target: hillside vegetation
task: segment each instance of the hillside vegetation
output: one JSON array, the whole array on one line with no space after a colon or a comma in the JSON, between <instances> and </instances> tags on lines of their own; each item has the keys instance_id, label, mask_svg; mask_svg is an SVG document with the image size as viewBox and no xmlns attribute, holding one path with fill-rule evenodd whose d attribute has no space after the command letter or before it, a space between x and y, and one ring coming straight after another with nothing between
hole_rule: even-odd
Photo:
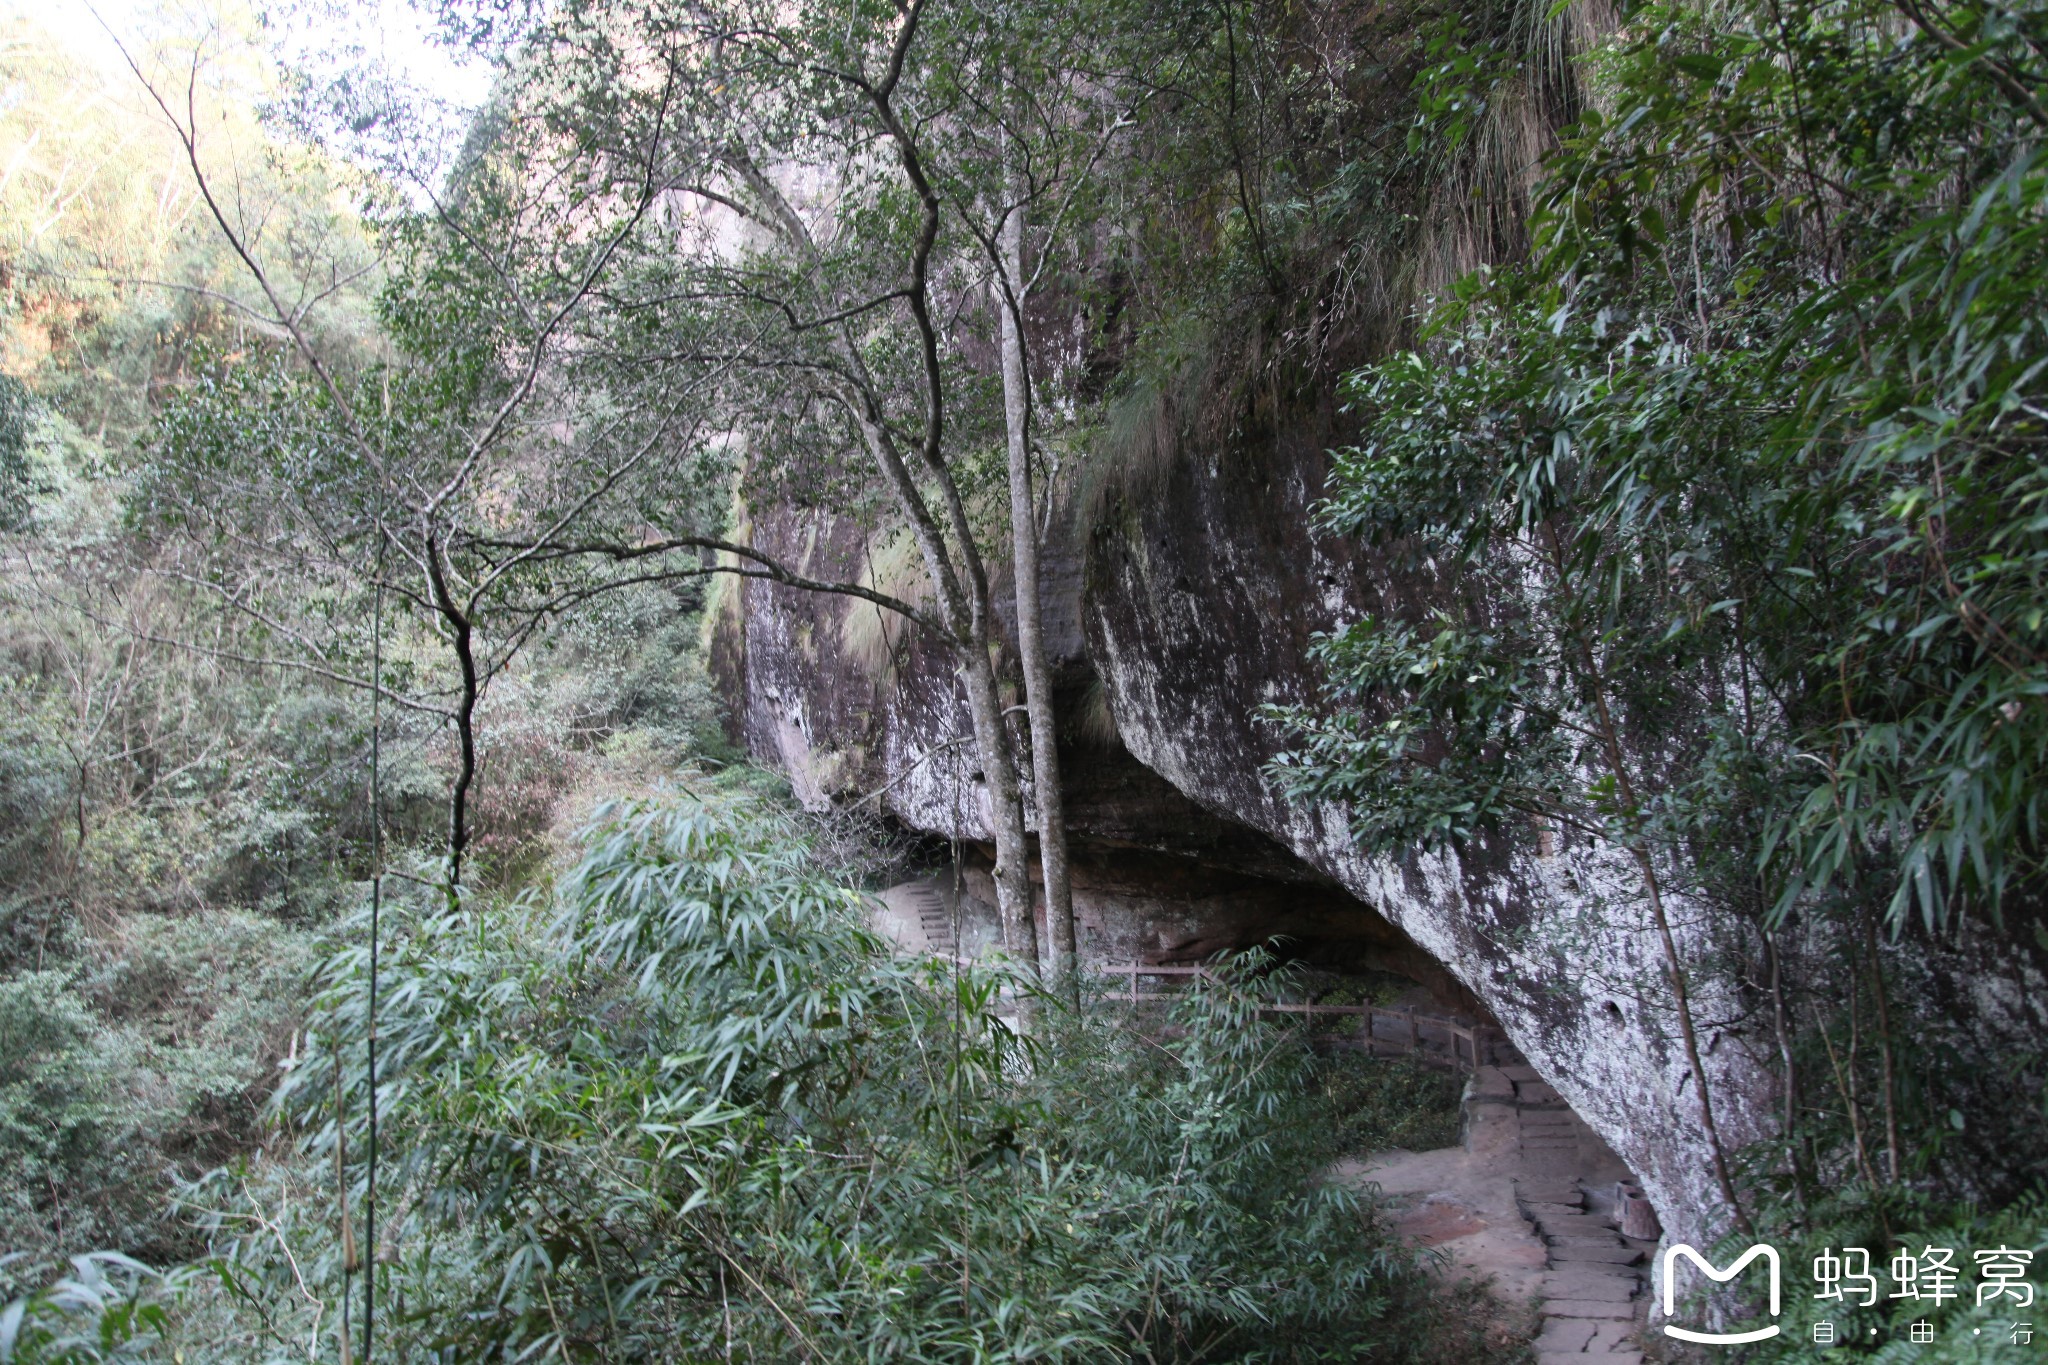
<instances>
[{"instance_id":1,"label":"hillside vegetation","mask_svg":"<svg viewBox=\"0 0 2048 1365\"><path fill-rule=\"evenodd\" d=\"M1316 533L1377 555L1410 607L1321 639L1322 696L1261 713L1288 748L1271 772L1298 801L1345 801L1360 845L1394 857L1499 838L1596 840L1621 851L1663 956L1644 992L1674 1019L1730 1236L1888 1245L1906 1235L2048 1249L2041 1004L2048 701L2048 7L1907 0L1735 0L1734 4L944 3L569 0L536 8L450 0L430 12L441 40L494 72L488 105L453 126L435 98L365 61L334 80L279 56L325 31L318 11L158 13L103 64L15 17L0 46L0 1304L0 1360L1468 1360L1511 1349L1476 1292L1446 1290L1373 1205L1320 1179L1351 1133L1430 1132L1397 1085L1348 1078L1255 1008L1286 973L1261 953L1225 966L1155 1033L1112 1025L1080 983L1037 555L1052 515L1112 537L1175 461L1254 460L1291 426L1338 433ZM859 894L940 854L868 813L807 814L731 745L704 655L737 578L872 607L850 644L881 688L908 631L948 658L985 807L1006 952L983 968L892 957L865 926ZM1770 1034L1775 1095L1724 1142L1694 998L1724 983ZM749 539L766 508L844 518L881 549L857 580L829 582ZM1932 963L2035 1027L2015 1044L1956 1026ZM1971 1359L1981 1311L1934 1311L1948 1358ZM1697 913L1741 950L1688 956L1672 921Z\"/></svg>"}]
</instances>

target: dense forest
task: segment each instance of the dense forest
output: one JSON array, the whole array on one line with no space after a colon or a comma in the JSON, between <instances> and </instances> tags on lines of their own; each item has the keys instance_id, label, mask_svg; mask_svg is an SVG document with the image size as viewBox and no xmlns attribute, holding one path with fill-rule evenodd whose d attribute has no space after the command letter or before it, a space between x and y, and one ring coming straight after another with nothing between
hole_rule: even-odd
<instances>
[{"instance_id":1,"label":"dense forest","mask_svg":"<svg viewBox=\"0 0 2048 1365\"><path fill-rule=\"evenodd\" d=\"M1061 544L1146 546L1141 512L1179 468L1256 469L1283 433L1329 452L1301 537L1343 548L1389 589L1310 647L1314 695L1263 694L1264 779L1389 867L1579 848L1594 869L1570 894L1639 917L1649 963L1625 992L1675 1057L1671 1128L1695 1135L1709 1204L1666 1223L1744 1245L2048 1249L2048 835L2048 7L1907 0L1489 3L836 0L448 0L421 9L414 67L353 45L328 8L136 7L87 40L17 12L0 33L0 1360L1552 1360L1528 1313L1415 1241L1378 1189L1332 1177L1347 1159L1458 1143L1461 1081L1419 1064L1333 1051L1295 1014L1309 968L1282 937L1212 959L1194 985L1141 1016L1089 971L1064 757L1112 708L1062 682L1051 603ZM820 801L751 746L727 675L751 590L830 602L838 638L801 640L901 689L913 650L943 663L999 933L982 958L905 951L876 926L876 893L983 857L889 812L889 790ZM1878 1309L1929 1334L1842 1346L1900 1360L2024 1358L2004 1305L1970 1294ZM1815 1306L1794 1289L1785 1332L1743 1358L1809 1359ZM855 527L856 573L786 530ZM422 74L486 71L474 109ZM1722 1040L1758 1039L1739 1085Z\"/></svg>"}]
</instances>

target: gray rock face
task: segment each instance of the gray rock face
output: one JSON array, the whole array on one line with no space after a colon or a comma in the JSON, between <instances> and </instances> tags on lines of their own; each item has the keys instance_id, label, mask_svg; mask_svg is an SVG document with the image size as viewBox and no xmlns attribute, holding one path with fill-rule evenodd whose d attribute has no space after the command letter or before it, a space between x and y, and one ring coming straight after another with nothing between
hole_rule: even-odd
<instances>
[{"instance_id":1,"label":"gray rock face","mask_svg":"<svg viewBox=\"0 0 2048 1365\"><path fill-rule=\"evenodd\" d=\"M1620 851L1586 845L1540 856L1535 831L1439 857L1367 858L1351 842L1343 809L1290 805L1263 772L1281 740L1255 718L1258 705L1312 698L1317 681L1307 653L1315 634L1408 600L1424 586L1391 582L1350 545L1311 533L1309 511L1324 482L1322 443L1301 439L1245 460L1187 458L1158 472L1149 487L1106 499L1092 526L1050 549L1049 613L1065 715L1077 721L1064 749L1084 954L1100 959L1191 960L1216 949L1284 933L1319 957L1394 969L1424 984L1442 1005L1488 1015L1639 1177L1673 1237L1704 1239L1720 1203L1654 935ZM986 840L988 825L964 709L943 651L910 637L877 651L878 623L848 624L871 606L748 582L718 626L714 655L739 737L758 756L783 768L809 804L871 798L909 826L968 841ZM1770 1111L1769 1037L1750 1003L1708 986L1695 1004L1723 1134L1736 1146L1761 1135ZM810 575L854 578L875 555L858 529L822 516L784 513L756 520L755 542L800 559ZM1702 963L1730 946L1711 918L1677 907L1686 959Z\"/></svg>"},{"instance_id":2,"label":"gray rock face","mask_svg":"<svg viewBox=\"0 0 2048 1365\"><path fill-rule=\"evenodd\" d=\"M1618 849L1582 846L1539 857L1538 834L1434 856L1368 858L1353 845L1341 807L1290 804L1263 771L1282 740L1254 718L1257 705L1311 700L1318 681L1306 655L1315 634L1397 607L1427 587L1391 582L1351 546L1310 533L1310 513L1326 472L1321 451L1285 445L1258 468L1183 463L1091 537L1084 617L1090 656L1102 675L1120 735L1134 757L1192 798L1270 837L1382 915L1472 992L1558 1092L1638 1174L1674 1236L1701 1238L1721 1203L1656 939L1630 865ZM1748 1003L1708 987L1695 1005L1723 1138L1737 1146L1761 1136L1773 1084L1761 1035L1734 1023L1752 1016ZM1685 961L1706 962L1726 948L1711 921L1675 906Z\"/></svg>"}]
</instances>

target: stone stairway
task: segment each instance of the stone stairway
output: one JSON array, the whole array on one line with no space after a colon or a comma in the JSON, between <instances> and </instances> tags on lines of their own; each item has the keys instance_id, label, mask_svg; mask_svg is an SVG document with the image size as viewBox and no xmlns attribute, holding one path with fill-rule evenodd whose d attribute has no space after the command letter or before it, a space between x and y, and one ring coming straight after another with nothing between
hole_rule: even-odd
<instances>
[{"instance_id":1,"label":"stone stairway","mask_svg":"<svg viewBox=\"0 0 2048 1365\"><path fill-rule=\"evenodd\" d=\"M1645 1257L1643 1246L1622 1237L1613 1219L1592 1208L1586 1191L1577 1180L1531 1176L1516 1181L1517 1204L1546 1247L1546 1267L1539 1284L1542 1327L1534 1343L1539 1365L1639 1365L1644 1355L1637 1344L1644 1282L1638 1267Z\"/></svg>"},{"instance_id":2,"label":"stone stairway","mask_svg":"<svg viewBox=\"0 0 2048 1365\"><path fill-rule=\"evenodd\" d=\"M1515 1207L1542 1247L1543 1265L1533 1288L1543 1325L1534 1345L1541 1365L1635 1365L1644 1358L1636 1340L1642 1321L1644 1281L1639 1267L1650 1244L1622 1238L1613 1215L1612 1185L1629 1174L1618 1158L1510 1046L1496 1045L1493 1065L1478 1068L1468 1091L1467 1149L1511 1178Z\"/></svg>"},{"instance_id":3,"label":"stone stairway","mask_svg":"<svg viewBox=\"0 0 2048 1365\"><path fill-rule=\"evenodd\" d=\"M956 946L952 919L944 900L936 888L926 881L898 888L904 902L916 914L928 951L941 956L950 956L955 952Z\"/></svg>"}]
</instances>

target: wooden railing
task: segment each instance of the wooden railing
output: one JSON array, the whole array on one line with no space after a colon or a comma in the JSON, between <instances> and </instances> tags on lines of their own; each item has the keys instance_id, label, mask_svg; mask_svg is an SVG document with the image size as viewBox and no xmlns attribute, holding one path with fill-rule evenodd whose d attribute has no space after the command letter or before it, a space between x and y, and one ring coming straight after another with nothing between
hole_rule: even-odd
<instances>
[{"instance_id":1,"label":"wooden railing","mask_svg":"<svg viewBox=\"0 0 2048 1365\"><path fill-rule=\"evenodd\" d=\"M1317 1040L1379 1056L1412 1056L1424 1061L1468 1070L1492 1063L1494 1045L1506 1039L1498 1029L1461 1018L1398 1007L1277 1002L1261 1007L1263 1013L1306 1015L1312 1020L1323 1016L1354 1021L1348 1030L1319 1034ZM1135 963L1096 967L1099 974L1129 978L1128 989L1115 992L1110 998L1127 1000L1132 1006L1178 998L1177 991L1140 991L1140 977L1218 979L1201 965L1152 965Z\"/></svg>"}]
</instances>

